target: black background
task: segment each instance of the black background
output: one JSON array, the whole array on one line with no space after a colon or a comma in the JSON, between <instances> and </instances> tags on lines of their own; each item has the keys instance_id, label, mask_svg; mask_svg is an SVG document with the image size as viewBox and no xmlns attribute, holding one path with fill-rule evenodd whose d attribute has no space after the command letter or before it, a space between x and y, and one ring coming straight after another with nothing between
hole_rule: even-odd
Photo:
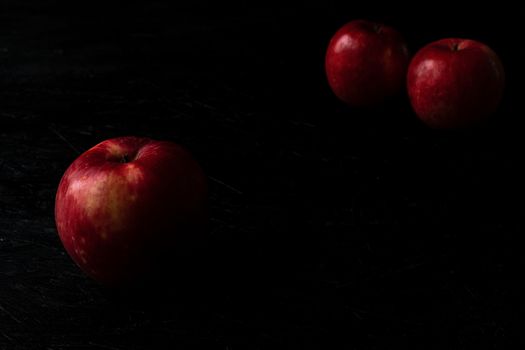
<instances>
[{"instance_id":1,"label":"black background","mask_svg":"<svg viewBox=\"0 0 525 350\"><path fill-rule=\"evenodd\" d=\"M523 314L523 266L521 236L524 232L523 109L521 105L524 51L520 35L520 10L479 4L463 11L443 2L423 6L404 4L306 2L300 5L260 3L236 5L158 1L80 2L3 0L0 15L0 349L142 349L185 348L201 345L214 349L305 348L371 349L419 346L436 349L494 349L519 343L519 323L512 320ZM177 261L178 268L159 283L140 291L108 291L86 278L66 255L57 236L53 217L54 195L61 175L80 152L105 139L126 134L178 141L193 153L210 177L211 235L195 258ZM418 122L405 96L379 107L362 111L346 107L333 96L324 79L324 51L332 34L345 22L359 18L378 20L400 29L413 52L428 42L452 35L482 40L500 54L508 79L504 101L496 115L485 125L463 131L435 131Z\"/></svg>"}]
</instances>

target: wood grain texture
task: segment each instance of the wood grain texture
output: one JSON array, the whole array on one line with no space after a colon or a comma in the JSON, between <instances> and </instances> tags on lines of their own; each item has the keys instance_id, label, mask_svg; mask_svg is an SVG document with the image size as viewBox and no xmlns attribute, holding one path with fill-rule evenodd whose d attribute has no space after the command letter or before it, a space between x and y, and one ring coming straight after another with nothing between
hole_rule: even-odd
<instances>
[{"instance_id":1,"label":"wood grain texture","mask_svg":"<svg viewBox=\"0 0 525 350\"><path fill-rule=\"evenodd\" d=\"M506 21L497 29L485 27L487 15L498 18L500 12L487 10L466 25L461 14L450 14L447 29L437 26L440 22L364 7L354 10L337 4L224 8L214 5L173 5L165 1L129 2L110 7L35 1L5 1L0 16L0 349L148 349L205 347L223 349L334 347L336 342L354 349L373 349L418 344L438 348L504 348L517 328L510 315L523 313L521 298L524 187L521 89L523 49L514 49L516 22ZM80 152L108 137L136 135L175 141L190 149L210 177L212 226L209 240L193 258L178 261L180 268L148 287L132 291L107 291L87 279L66 255L57 236L53 217L54 195L61 175ZM354 110L341 105L329 92L322 69L323 53L332 31L353 16L383 18L403 30L415 50L422 43L455 31L487 41L502 57L510 78L503 105L488 125L468 131L444 132L429 130L416 120L404 97L373 110Z\"/></svg>"}]
</instances>

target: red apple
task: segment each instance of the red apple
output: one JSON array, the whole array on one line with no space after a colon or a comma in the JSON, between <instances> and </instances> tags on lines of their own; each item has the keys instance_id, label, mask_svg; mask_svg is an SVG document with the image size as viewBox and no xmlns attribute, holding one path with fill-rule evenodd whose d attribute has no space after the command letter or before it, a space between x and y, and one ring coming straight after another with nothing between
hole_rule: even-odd
<instances>
[{"instance_id":1,"label":"red apple","mask_svg":"<svg viewBox=\"0 0 525 350\"><path fill-rule=\"evenodd\" d=\"M452 38L437 41L429 44L417 52L409 66L407 78L408 91L412 106L419 118L432 127L441 128L454 128L470 126L485 119L495 111L502 97L504 86L504 70L500 60L494 51L482 43L472 40Z\"/></svg>"},{"instance_id":2,"label":"red apple","mask_svg":"<svg viewBox=\"0 0 525 350\"><path fill-rule=\"evenodd\" d=\"M80 268L95 280L106 285L118 285L130 283L155 271L161 262L177 251L186 249L187 245L206 223L206 208L207 186L206 178L197 162L180 146L171 142L134 137L121 137L101 142L78 157L69 167L61 179L56 196L55 217L59 236L67 252Z\"/></svg>"},{"instance_id":3,"label":"red apple","mask_svg":"<svg viewBox=\"0 0 525 350\"><path fill-rule=\"evenodd\" d=\"M325 61L325 68L329 84L335 95L351 106L364 106L376 104L388 97L396 94L404 88L407 67L409 62L409 54L403 38L395 29L381 24L360 20L356 20L348 23L338 30L332 38L327 49Z\"/></svg>"}]
</instances>

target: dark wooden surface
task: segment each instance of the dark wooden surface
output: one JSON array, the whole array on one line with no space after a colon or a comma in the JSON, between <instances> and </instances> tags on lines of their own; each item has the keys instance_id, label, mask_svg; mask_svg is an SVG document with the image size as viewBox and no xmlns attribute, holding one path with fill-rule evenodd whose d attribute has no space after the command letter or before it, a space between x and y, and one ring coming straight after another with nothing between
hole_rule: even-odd
<instances>
[{"instance_id":1,"label":"dark wooden surface","mask_svg":"<svg viewBox=\"0 0 525 350\"><path fill-rule=\"evenodd\" d=\"M340 342L350 349L373 349L415 345L438 349L502 349L519 342L519 324L512 321L523 314L523 221L525 217L523 154L522 62L525 57L515 9L482 8L475 14L444 9L431 18L426 10L396 8L332 5L270 6L179 5L163 1L119 2L117 6L35 1L3 1L0 16L0 349L139 349L190 348L198 345L220 349L333 347ZM61 175L79 153L105 138L131 134L175 141L190 149L211 178L211 236L195 257L178 262L179 267L157 284L139 291L107 291L85 277L66 255L57 236L53 216L54 194ZM485 41L500 53L509 77L505 99L495 118L479 128L458 132L433 131L418 122L404 97L372 110L353 110L341 104L330 93L323 76L323 54L331 34L347 20L361 17L383 20L401 29L414 51L424 43L446 36L466 36Z\"/></svg>"}]
</instances>

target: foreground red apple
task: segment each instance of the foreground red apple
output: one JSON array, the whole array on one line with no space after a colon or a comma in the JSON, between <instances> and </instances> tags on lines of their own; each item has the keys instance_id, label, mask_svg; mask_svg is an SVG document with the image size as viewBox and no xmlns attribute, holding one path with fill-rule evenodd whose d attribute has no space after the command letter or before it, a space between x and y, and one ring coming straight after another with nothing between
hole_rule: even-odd
<instances>
[{"instance_id":1,"label":"foreground red apple","mask_svg":"<svg viewBox=\"0 0 525 350\"><path fill-rule=\"evenodd\" d=\"M55 217L59 236L67 252L83 271L102 284L118 285L130 282L151 272L179 249L184 249L206 222L206 212L207 182L202 170L195 160L182 148L174 143L134 137L123 137L105 141L93 147L78 157L70 166L61 179L56 196Z\"/></svg>"},{"instance_id":2,"label":"foreground red apple","mask_svg":"<svg viewBox=\"0 0 525 350\"><path fill-rule=\"evenodd\" d=\"M356 20L346 24L335 33L330 42L326 53L325 68L329 84L335 95L348 104L354 106L365 106L379 103L387 97L399 93L405 87L406 72L409 61L408 51L404 39L394 28L362 20Z\"/></svg>"},{"instance_id":3,"label":"foreground red apple","mask_svg":"<svg viewBox=\"0 0 525 350\"><path fill-rule=\"evenodd\" d=\"M417 53L410 64L407 77L408 91L412 106L419 118L432 127L443 128L453 128L470 126L485 119L495 111L502 97L504 86L504 69L497 55L487 46L477 41L462 39L452 38L439 40L424 47Z\"/></svg>"}]
</instances>

